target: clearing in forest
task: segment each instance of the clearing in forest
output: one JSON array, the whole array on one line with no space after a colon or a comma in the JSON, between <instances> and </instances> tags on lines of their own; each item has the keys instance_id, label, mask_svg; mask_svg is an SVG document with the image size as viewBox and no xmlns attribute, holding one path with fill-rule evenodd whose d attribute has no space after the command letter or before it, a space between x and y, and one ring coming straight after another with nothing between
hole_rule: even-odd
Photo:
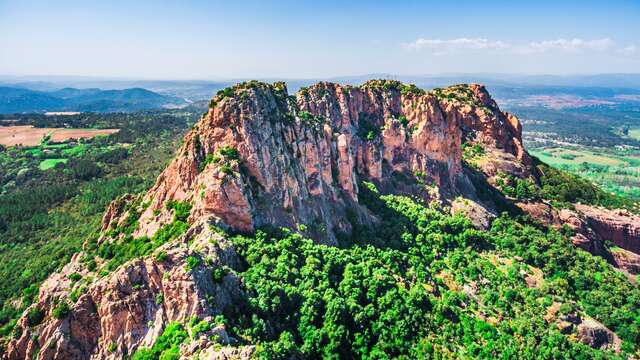
<instances>
[{"instance_id":1,"label":"clearing in forest","mask_svg":"<svg viewBox=\"0 0 640 360\"><path fill-rule=\"evenodd\" d=\"M31 146L39 145L45 136L51 135L51 141L56 142L62 142L71 139L88 138L92 138L99 135L108 135L119 131L119 129L80 129L58 128L36 128L30 125L22 125L18 126L0 126L0 144L6 146L14 146L16 145Z\"/></svg>"}]
</instances>

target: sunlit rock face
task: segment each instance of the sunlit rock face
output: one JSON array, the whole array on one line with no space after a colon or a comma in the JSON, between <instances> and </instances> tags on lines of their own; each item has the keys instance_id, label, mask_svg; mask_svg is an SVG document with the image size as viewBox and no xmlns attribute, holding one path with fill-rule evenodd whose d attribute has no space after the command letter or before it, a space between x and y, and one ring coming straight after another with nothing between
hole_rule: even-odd
<instances>
[{"instance_id":1,"label":"sunlit rock face","mask_svg":"<svg viewBox=\"0 0 640 360\"><path fill-rule=\"evenodd\" d=\"M367 224L375 221L358 202L360 181L371 181L386 191L414 194L427 199L435 197L450 198L469 187L462 170L461 143L467 138L509 155L512 160L526 162L528 158L521 144L521 127L514 116L502 112L481 85L462 85L456 90L464 96L441 96L394 82L375 80L358 87L321 82L290 96L281 82L273 85L255 82L241 84L213 98L212 106L186 137L175 159L160 176L146 198L152 204L141 217L137 235L151 234L171 218L163 213L166 200L187 200L193 203L192 219L207 215L215 216L223 226L239 231L251 231L260 226L307 226L312 237L332 245L338 234L351 232L353 221ZM425 184L437 187L436 191L425 191Z\"/></svg>"}]
</instances>

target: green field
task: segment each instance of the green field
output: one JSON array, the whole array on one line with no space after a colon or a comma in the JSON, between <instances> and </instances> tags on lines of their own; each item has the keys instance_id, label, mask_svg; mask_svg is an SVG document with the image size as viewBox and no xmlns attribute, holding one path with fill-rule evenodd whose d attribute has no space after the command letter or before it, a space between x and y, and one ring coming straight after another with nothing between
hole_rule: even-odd
<instances>
[{"instance_id":1,"label":"green field","mask_svg":"<svg viewBox=\"0 0 640 360\"><path fill-rule=\"evenodd\" d=\"M79 145L62 149L61 152L63 156L82 156L86 151L88 147L84 144L79 144Z\"/></svg>"},{"instance_id":2,"label":"green field","mask_svg":"<svg viewBox=\"0 0 640 360\"><path fill-rule=\"evenodd\" d=\"M561 148L557 147L542 150L538 149L532 150L530 152L544 162L552 166L565 165L577 165L584 163L607 166L621 166L626 163L625 159L617 156L613 154L609 154L602 152L578 149Z\"/></svg>"},{"instance_id":3,"label":"green field","mask_svg":"<svg viewBox=\"0 0 640 360\"><path fill-rule=\"evenodd\" d=\"M42 161L39 165L40 170L47 170L53 168L59 163L67 163L69 159L65 158L61 158L59 159L46 159Z\"/></svg>"},{"instance_id":4,"label":"green field","mask_svg":"<svg viewBox=\"0 0 640 360\"><path fill-rule=\"evenodd\" d=\"M632 138L636 140L640 140L640 128L633 128L628 130L628 137Z\"/></svg>"},{"instance_id":5,"label":"green field","mask_svg":"<svg viewBox=\"0 0 640 360\"><path fill-rule=\"evenodd\" d=\"M551 166L575 173L598 185L604 190L608 192L636 199L640 198L640 150L631 148L625 149L612 149L581 147L560 147L556 147L532 149L528 152Z\"/></svg>"}]
</instances>

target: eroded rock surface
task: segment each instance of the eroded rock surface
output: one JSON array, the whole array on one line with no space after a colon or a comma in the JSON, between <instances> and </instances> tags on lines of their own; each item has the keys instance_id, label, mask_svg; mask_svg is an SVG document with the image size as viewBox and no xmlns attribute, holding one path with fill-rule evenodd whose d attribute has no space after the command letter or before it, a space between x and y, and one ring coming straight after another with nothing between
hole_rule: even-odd
<instances>
[{"instance_id":1,"label":"eroded rock surface","mask_svg":"<svg viewBox=\"0 0 640 360\"><path fill-rule=\"evenodd\" d=\"M31 306L44 310L45 320L38 326L29 326L25 317L21 318L18 325L23 331L20 337L11 341L6 358L13 359L33 358L38 353L41 359L102 359L106 358L119 359L141 346L150 347L168 324L175 321L184 322L193 317L204 318L222 313L224 309L233 305L235 299L241 297L239 279L232 274L226 274L220 283L212 282L211 267L188 268L185 259L190 256L197 256L201 262L220 267L224 265L237 266L235 252L225 239L210 229L205 221L193 226L183 237L158 249L155 253L167 253L164 257L154 256L132 260L105 277L89 283L84 293L75 303L68 298L72 282L69 277L83 267L79 265L81 254L76 255L71 263L43 283L38 302ZM67 302L70 307L69 314L62 319L54 318L54 307L61 302Z\"/></svg>"},{"instance_id":2,"label":"eroded rock surface","mask_svg":"<svg viewBox=\"0 0 640 360\"><path fill-rule=\"evenodd\" d=\"M233 230L250 231L264 225L290 226L303 223L310 228L312 236L328 243L335 243L336 234L351 232L347 208L351 219L366 224L375 221L366 210L358 204L359 181L372 181L385 191L415 194L427 199L431 196L422 184L437 186L436 196L450 197L470 187L463 173L460 147L463 137L470 138L517 161L526 162L528 158L521 145L521 127L515 117L501 112L484 88L479 85L461 86L466 102L422 92L404 92L399 82L372 81L360 87L345 86L323 82L302 90L289 97L283 84L250 83L237 86L227 95L219 95L212 101L214 105L187 136L175 159L160 176L156 184L145 197L152 204L141 217L137 235L152 235L168 218L162 215L166 200L190 200L194 205L193 218L211 215Z\"/></svg>"},{"instance_id":3,"label":"eroded rock surface","mask_svg":"<svg viewBox=\"0 0 640 360\"><path fill-rule=\"evenodd\" d=\"M589 225L602 239L610 241L614 245L640 255L640 216L635 215L625 210L610 210L602 208L578 204L574 206L585 216Z\"/></svg>"}]
</instances>

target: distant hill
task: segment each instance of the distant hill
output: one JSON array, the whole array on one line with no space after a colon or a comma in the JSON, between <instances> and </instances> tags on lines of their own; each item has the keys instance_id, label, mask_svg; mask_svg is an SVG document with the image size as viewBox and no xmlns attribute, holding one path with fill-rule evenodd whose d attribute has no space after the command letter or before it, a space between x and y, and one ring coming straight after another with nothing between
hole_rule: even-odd
<instances>
[{"instance_id":1,"label":"distant hill","mask_svg":"<svg viewBox=\"0 0 640 360\"><path fill-rule=\"evenodd\" d=\"M71 88L65 88L53 91L38 91L15 87L0 87L0 113L40 112L45 111L81 111L104 112L126 112L157 108L168 106L179 106L187 104L185 100L171 96L163 95L141 88L133 88L118 90L103 90L96 88L83 89Z\"/></svg>"}]
</instances>

